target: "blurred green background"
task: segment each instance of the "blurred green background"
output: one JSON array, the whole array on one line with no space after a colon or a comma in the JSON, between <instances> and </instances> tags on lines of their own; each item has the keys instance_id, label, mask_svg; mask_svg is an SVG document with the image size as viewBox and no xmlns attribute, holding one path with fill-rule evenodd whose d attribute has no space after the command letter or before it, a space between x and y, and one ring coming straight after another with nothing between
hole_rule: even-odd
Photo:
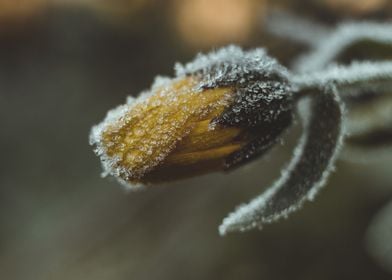
<instances>
[{"instance_id":1,"label":"blurred green background","mask_svg":"<svg viewBox=\"0 0 392 280\"><path fill-rule=\"evenodd\" d=\"M289 158L299 133L299 127L293 129L284 146L278 147L260 161L227 175L215 174L155 187L136 193L127 193L113 180L100 178L101 165L88 143L89 128L101 120L109 109L125 101L126 95L136 95L142 90L148 88L156 75L172 75L174 62L191 60L197 52L213 49L228 43L236 43L246 47L264 46L285 65L304 48L267 34L263 29L264 21L270 10L279 9L330 25L345 19L390 19L392 14L391 0L352 1L324 0L289 1L237 0L108 0L0 0L0 120L1 124L0 213L0 279L72 279L76 280L141 279L391 279L391 275L368 256L364 244L364 237L371 218L392 196L392 176L381 171L377 166L339 162L336 171L314 203L307 203L304 209L285 220L258 231L219 237L217 228L223 217L237 205L248 200L268 186L279 175L280 169Z\"/></svg>"}]
</instances>

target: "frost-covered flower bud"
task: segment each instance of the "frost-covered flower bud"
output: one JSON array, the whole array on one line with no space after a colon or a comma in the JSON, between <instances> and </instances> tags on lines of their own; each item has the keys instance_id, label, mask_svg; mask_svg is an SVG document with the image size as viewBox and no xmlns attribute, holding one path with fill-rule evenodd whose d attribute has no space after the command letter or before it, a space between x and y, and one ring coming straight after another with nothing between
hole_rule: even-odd
<instances>
[{"instance_id":1,"label":"frost-covered flower bud","mask_svg":"<svg viewBox=\"0 0 392 280\"><path fill-rule=\"evenodd\" d=\"M176 64L176 77L171 79L158 77L150 90L136 98L130 98L127 103L110 111L104 121L93 128L90 137L90 143L95 146L95 152L101 158L105 172L114 176L126 183L152 183L188 177L208 172L230 169L255 158L276 143L282 131L291 123L292 113L292 97L286 69L268 56L262 48L246 52L237 47L230 46L213 53L197 56L195 60L185 65Z\"/></svg>"}]
</instances>

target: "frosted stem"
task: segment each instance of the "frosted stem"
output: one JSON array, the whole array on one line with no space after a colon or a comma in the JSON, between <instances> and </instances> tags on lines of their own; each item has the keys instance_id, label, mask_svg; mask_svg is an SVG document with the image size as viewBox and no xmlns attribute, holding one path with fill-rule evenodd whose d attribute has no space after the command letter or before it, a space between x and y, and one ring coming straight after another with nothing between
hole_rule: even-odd
<instances>
[{"instance_id":1,"label":"frosted stem","mask_svg":"<svg viewBox=\"0 0 392 280\"><path fill-rule=\"evenodd\" d=\"M316 94L311 97L309 105L309 117L304 120L304 132L295 151L292 159L288 166L282 173L280 178L265 192L251 201L247 204L241 206L224 219L219 229L221 235L235 231L243 231L258 227L260 228L263 224L272 222L284 217L300 208L303 203L307 200L312 200L315 195L324 184L333 167L343 137L342 120L344 108L335 91L331 88L324 88L323 94Z\"/></svg>"},{"instance_id":2,"label":"frosted stem","mask_svg":"<svg viewBox=\"0 0 392 280\"><path fill-rule=\"evenodd\" d=\"M313 51L299 58L294 64L294 70L297 72L309 72L323 68L330 64L334 59L346 49L358 42L366 40L385 44L392 45L392 23L355 22L351 23L346 23L341 25L333 32L329 36L325 36L322 40L317 40L317 44Z\"/></svg>"},{"instance_id":3,"label":"frosted stem","mask_svg":"<svg viewBox=\"0 0 392 280\"><path fill-rule=\"evenodd\" d=\"M367 86L371 83L378 84L392 82L392 61L380 62L374 62L366 61L364 62L355 62L348 66L334 65L328 67L324 70L321 70L310 73L297 74L292 76L291 80L300 90L310 88L322 87L331 83L335 83L338 88L343 88L358 87L362 85Z\"/></svg>"}]
</instances>

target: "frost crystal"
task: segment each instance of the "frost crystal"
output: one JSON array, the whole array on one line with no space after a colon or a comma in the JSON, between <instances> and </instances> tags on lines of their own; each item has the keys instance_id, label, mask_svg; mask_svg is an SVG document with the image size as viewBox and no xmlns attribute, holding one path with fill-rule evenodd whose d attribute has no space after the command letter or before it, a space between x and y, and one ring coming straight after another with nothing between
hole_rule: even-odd
<instances>
[{"instance_id":1,"label":"frost crystal","mask_svg":"<svg viewBox=\"0 0 392 280\"><path fill-rule=\"evenodd\" d=\"M325 89L325 93L315 96L311 101L310 118L305 121L304 133L289 165L282 173L280 179L264 193L254 199L249 203L241 206L224 219L219 229L221 236L232 231L244 231L257 227L261 228L263 224L273 222L280 218L284 217L300 208L306 200L312 200L318 191L324 184L329 174L333 169L334 163L341 145L343 137L343 129L341 125L343 114L343 106L336 93L333 89Z\"/></svg>"},{"instance_id":2,"label":"frost crystal","mask_svg":"<svg viewBox=\"0 0 392 280\"><path fill-rule=\"evenodd\" d=\"M90 136L90 144L95 146L95 152L101 159L105 176L109 174L119 178L122 183L136 181L147 173L164 160L180 140L186 136L197 121L201 120L209 114L221 112L230 99L230 92L226 89L201 93L198 81L192 78L181 78L174 79L158 78L150 90L141 94L137 99L129 98L126 103L110 111L103 122L93 127Z\"/></svg>"},{"instance_id":3,"label":"frost crystal","mask_svg":"<svg viewBox=\"0 0 392 280\"><path fill-rule=\"evenodd\" d=\"M292 89L289 79L288 70L266 54L265 50L260 48L248 51L244 51L234 46L230 46L206 55L199 54L194 61L185 65L176 64L176 68L178 76L192 74L199 75L201 80L201 87L206 88L228 86L233 87L235 92L235 98L232 104L217 118L213 121L213 125L218 124L222 126L247 127L259 132L239 151L227 157L225 164L225 169L231 169L250 161L263 154L276 143L280 140L281 134L291 123L293 106Z\"/></svg>"},{"instance_id":4,"label":"frost crystal","mask_svg":"<svg viewBox=\"0 0 392 280\"><path fill-rule=\"evenodd\" d=\"M152 182L142 180L157 171L160 176L167 177L167 169L176 173L188 172L189 165L180 166L184 169L171 168L173 163L187 163L200 168L200 158L219 161L219 170L228 170L258 157L279 141L282 133L292 122L293 110L301 98L307 97L306 102L300 103L305 109L303 134L288 166L282 171L281 176L266 192L238 208L224 219L219 231L223 235L229 232L252 229L285 217L300 208L305 201L312 200L333 170L335 161L342 144L345 131L343 125L344 107L337 93L337 88L347 100L348 93L360 94L361 89L387 89L392 81L392 62L355 62L348 66L331 65L331 63L344 48L357 41L367 39L392 44L391 24L344 24L335 32L329 32L320 27L320 33L313 44L307 34L298 39L311 45L316 49L310 55L304 56L299 64L300 73L291 73L261 48L245 51L235 46L229 46L208 54L200 54L191 62L184 65L177 63L175 67L176 77L172 79L165 77L157 77L151 89L136 98L130 97L126 103L109 112L104 121L91 129L90 144L95 146L95 151L102 161L105 175L113 175L124 184L135 182ZM285 22L292 21L292 27L284 29L278 22L273 23L274 32L283 34L292 28L305 28L306 22L288 18ZM352 130L368 130L378 119L363 119L356 129L351 122ZM385 119L390 107L386 106L379 119ZM195 150L195 146L209 149Z\"/></svg>"},{"instance_id":5,"label":"frost crystal","mask_svg":"<svg viewBox=\"0 0 392 280\"><path fill-rule=\"evenodd\" d=\"M192 62L185 65L177 63L175 67L178 76L183 76L191 74L200 76L201 82L200 86L203 88L210 88L230 86L235 89L236 97L231 107L224 112L215 122L224 125L239 126L258 126L262 123L274 123L283 113L291 111L292 107L291 96L292 90L289 80L289 73L287 69L278 63L275 59L268 56L263 48L259 48L248 51L244 51L240 48L235 46L229 46L205 55L200 53Z\"/></svg>"},{"instance_id":6,"label":"frost crystal","mask_svg":"<svg viewBox=\"0 0 392 280\"><path fill-rule=\"evenodd\" d=\"M306 73L294 75L292 77L292 82L301 88L314 88L327 85L334 82L338 87L345 86L359 86L355 83L363 84L374 83L391 82L392 76L392 62L387 61L385 62L369 62L353 62L350 66L333 65L329 66L325 70L315 71L311 73Z\"/></svg>"},{"instance_id":7,"label":"frost crystal","mask_svg":"<svg viewBox=\"0 0 392 280\"><path fill-rule=\"evenodd\" d=\"M211 120L209 128L230 126L240 128L257 127L261 132L271 130L271 134L265 133L261 139L258 135L252 135L253 142L246 146L247 152L242 151L226 161L226 168L231 167L244 159L253 158L275 142L279 135L291 122L292 98L288 71L261 48L247 51L235 46L229 46L206 55L199 54L195 60L185 65L176 64L176 77L172 79L165 77L157 77L151 89L143 93L137 98L129 97L127 103L109 112L105 120L93 128L90 137L90 144L96 147L95 151L101 158L105 175L109 174L121 179L122 182L138 181L162 162L183 138L188 135L196 123L208 115ZM254 147L257 143L263 146L262 150Z\"/></svg>"},{"instance_id":8,"label":"frost crystal","mask_svg":"<svg viewBox=\"0 0 392 280\"><path fill-rule=\"evenodd\" d=\"M277 60L267 55L266 51L262 48L258 48L250 51L244 51L240 48L236 46L231 45L207 54L200 54L191 62L184 65L177 63L175 67L177 77L198 73L202 79L201 86L205 88L213 88L218 86L235 84L242 87L247 87L250 81L256 81L261 83L266 80L271 80L276 76L288 78L288 70L277 62Z\"/></svg>"}]
</instances>

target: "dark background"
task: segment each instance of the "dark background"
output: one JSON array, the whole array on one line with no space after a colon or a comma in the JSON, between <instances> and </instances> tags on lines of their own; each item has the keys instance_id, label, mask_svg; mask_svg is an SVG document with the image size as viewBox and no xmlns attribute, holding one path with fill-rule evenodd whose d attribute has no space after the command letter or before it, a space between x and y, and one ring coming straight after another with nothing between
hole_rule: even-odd
<instances>
[{"instance_id":1,"label":"dark background","mask_svg":"<svg viewBox=\"0 0 392 280\"><path fill-rule=\"evenodd\" d=\"M356 164L339 161L327 185L313 203L307 203L303 209L286 220L267 226L264 230L219 237L217 228L224 216L241 202L246 202L273 182L290 156L299 132L298 128L293 129L284 146L278 147L260 161L227 175L215 174L155 187L136 193L127 193L113 180L100 178L100 163L87 142L90 127L101 120L109 109L125 101L126 95L136 95L142 90L148 88L156 75L172 75L174 62L191 60L198 51L205 51L230 43L238 43L245 47L264 46L285 65L304 47L267 34L263 29L265 17L273 9L277 8L330 25L345 19L391 19L392 10L389 0L354 1L314 0L301 1L207 0L167 1L149 0L109 1L75 0L70 1L28 0L20 1L0 0L0 145L1 149L0 176L0 279L103 279L391 279L391 275L367 254L364 237L372 217L391 198L392 182L390 172L382 172L376 164Z\"/></svg>"}]
</instances>

